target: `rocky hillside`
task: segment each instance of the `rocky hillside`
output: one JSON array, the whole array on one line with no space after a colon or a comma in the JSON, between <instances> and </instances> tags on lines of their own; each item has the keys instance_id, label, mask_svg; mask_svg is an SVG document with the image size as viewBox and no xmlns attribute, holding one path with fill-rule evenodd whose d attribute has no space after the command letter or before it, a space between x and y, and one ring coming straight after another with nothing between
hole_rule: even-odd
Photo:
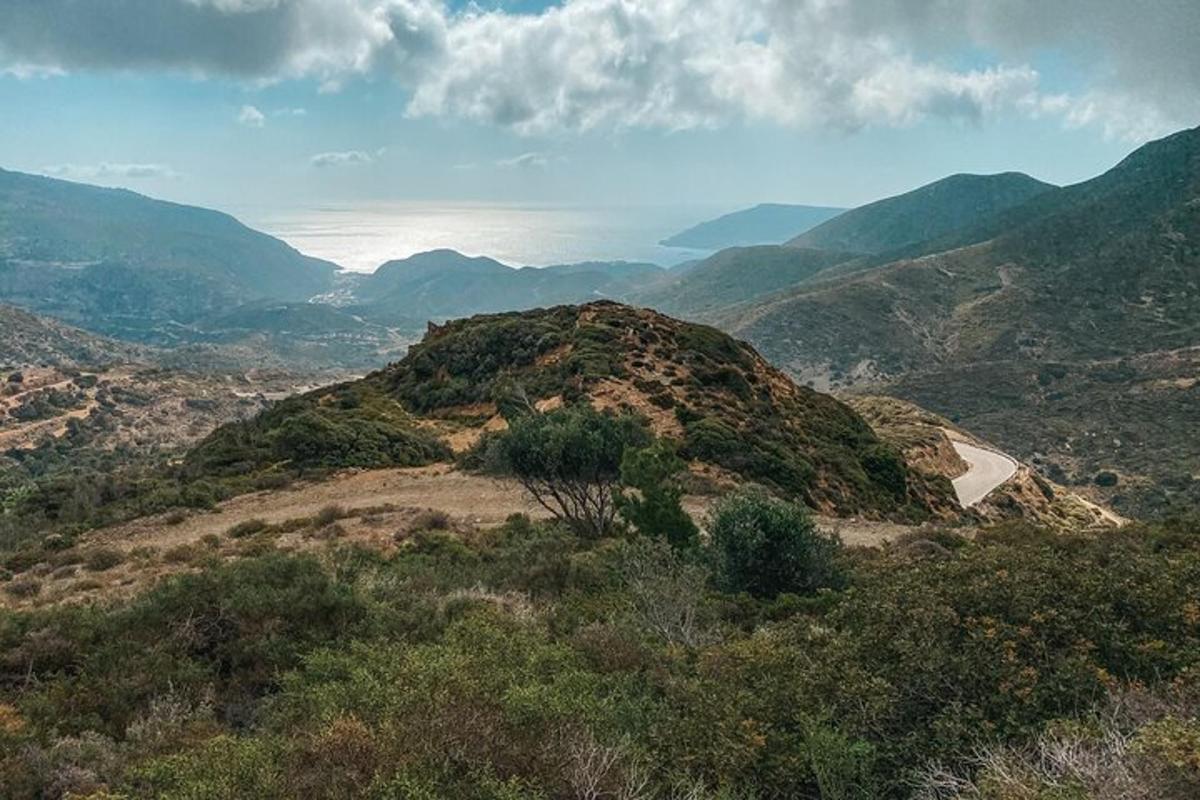
<instances>
[{"instance_id":1,"label":"rocky hillside","mask_svg":"<svg viewBox=\"0 0 1200 800\"><path fill-rule=\"evenodd\" d=\"M1163 509L1176 499L1200 492L1196 479L1181 464L1194 464L1200 453L1178 435L1195 405L1195 383L1186 366L1200 336L1200 128L1146 145L1104 175L1079 185L1043 192L1026 203L922 248L930 254L806 286L722 319L723 327L748 340L798 378L820 387L891 385L894 392L949 415L1030 460L1039 459L1063 481L1101 483L1130 511ZM1158 484L1173 487L1164 495L1156 488Z\"/></svg>"},{"instance_id":2,"label":"rocky hillside","mask_svg":"<svg viewBox=\"0 0 1200 800\"><path fill-rule=\"evenodd\" d=\"M277 467L282 460L313 466L377 466L427 463L470 448L485 431L504 428L506 413L516 407L547 409L565 403L588 402L599 408L632 411L645 416L658 434L680 440L684 456L714 472L769 485L824 512L916 519L955 512L949 482L912 471L895 449L881 441L857 413L833 398L795 384L747 346L711 328L608 302L475 317L437 326L398 363L357 382L339 385L282 403L251 422L220 429L188 457L193 476L244 474Z\"/></svg>"},{"instance_id":3,"label":"rocky hillside","mask_svg":"<svg viewBox=\"0 0 1200 800\"><path fill-rule=\"evenodd\" d=\"M124 362L144 360L149 357L149 351L142 347L89 334L79 330L10 306L0 305L0 367L15 367L31 365L70 367L92 366Z\"/></svg>"}]
</instances>

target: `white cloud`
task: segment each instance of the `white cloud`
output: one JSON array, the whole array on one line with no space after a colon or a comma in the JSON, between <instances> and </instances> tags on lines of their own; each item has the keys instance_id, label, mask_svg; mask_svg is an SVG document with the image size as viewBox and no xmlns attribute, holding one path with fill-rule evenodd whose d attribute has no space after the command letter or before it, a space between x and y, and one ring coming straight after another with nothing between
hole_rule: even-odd
<instances>
[{"instance_id":1,"label":"white cloud","mask_svg":"<svg viewBox=\"0 0 1200 800\"><path fill-rule=\"evenodd\" d=\"M78 180L145 179L174 179L179 177L178 173L166 165L150 163L117 163L103 162L93 165L60 164L43 167L42 172L50 176Z\"/></svg>"},{"instance_id":2,"label":"white cloud","mask_svg":"<svg viewBox=\"0 0 1200 800\"><path fill-rule=\"evenodd\" d=\"M906 125L931 117L978 120L997 113L1055 115L1069 125L1097 125L1113 136L1141 138L1200 120L1200 1L1161 0L1150 7L1125 0L578 0L566 0L535 15L482 10L473 3L454 13L441 0L109 0L0 3L0 70L31 75L55 70L134 69L229 75L260 83L293 77L311 77L323 91L336 91L356 75L388 72L412 93L407 112L415 116L454 116L534 134L601 128L695 129L744 121L850 130L869 125ZM1047 86L1030 61L1049 51L1078 72L1072 96ZM990 53L986 65L962 67L963 53Z\"/></svg>"},{"instance_id":3,"label":"white cloud","mask_svg":"<svg viewBox=\"0 0 1200 800\"><path fill-rule=\"evenodd\" d=\"M536 170L544 169L550 164L550 158L544 154L539 152L528 152L509 158L496 161L496 165L502 168Z\"/></svg>"},{"instance_id":4,"label":"white cloud","mask_svg":"<svg viewBox=\"0 0 1200 800\"><path fill-rule=\"evenodd\" d=\"M264 127L266 118L264 114L259 109L252 105L243 105L238 113L237 120L239 124L247 127L260 128Z\"/></svg>"},{"instance_id":5,"label":"white cloud","mask_svg":"<svg viewBox=\"0 0 1200 800\"><path fill-rule=\"evenodd\" d=\"M315 155L309 160L312 167L323 168L366 165L375 161L371 155L363 151L353 150L351 151L327 152Z\"/></svg>"},{"instance_id":6,"label":"white cloud","mask_svg":"<svg viewBox=\"0 0 1200 800\"><path fill-rule=\"evenodd\" d=\"M282 108L276 109L271 112L271 115L277 117L304 117L308 114L307 109L300 107L295 107L291 108Z\"/></svg>"}]
</instances>

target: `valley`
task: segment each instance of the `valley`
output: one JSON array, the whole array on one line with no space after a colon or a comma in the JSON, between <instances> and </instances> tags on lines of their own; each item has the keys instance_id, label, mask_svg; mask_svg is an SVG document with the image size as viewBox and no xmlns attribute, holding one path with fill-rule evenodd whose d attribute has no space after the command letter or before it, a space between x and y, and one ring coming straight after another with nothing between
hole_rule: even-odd
<instances>
[{"instance_id":1,"label":"valley","mask_svg":"<svg viewBox=\"0 0 1200 800\"><path fill-rule=\"evenodd\" d=\"M1152 708L1192 708L1179 699L1200 656L1194 509L1200 493L1200 341L1197 327L1200 128L1146 145L1105 175L1062 188L1020 174L958 175L854 209L761 206L686 231L685 240L738 244L670 269L639 262L587 262L530 269L442 249L384 263L371 275L343 273L213 211L0 171L0 535L0 783L22 800L42 800L42 786L117 787L143 797L699 798L786 797L906 798L945 761L969 776L1002 772L973 762L982 732L1015 748L1058 726L1083 731L1129 691L1153 693ZM829 791L830 775L861 776L861 793ZM1174 711L1123 728L1144 739ZM719 794L724 786L772 787L763 794ZM607 763L592 786L579 775Z\"/></svg>"}]
</instances>

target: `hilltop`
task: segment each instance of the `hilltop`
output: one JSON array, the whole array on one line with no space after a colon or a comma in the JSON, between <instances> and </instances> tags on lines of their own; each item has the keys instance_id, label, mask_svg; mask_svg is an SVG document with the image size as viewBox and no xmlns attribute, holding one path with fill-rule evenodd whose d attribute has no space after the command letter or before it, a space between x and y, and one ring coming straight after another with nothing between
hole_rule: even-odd
<instances>
[{"instance_id":1,"label":"hilltop","mask_svg":"<svg viewBox=\"0 0 1200 800\"><path fill-rule=\"evenodd\" d=\"M189 455L187 468L192 476L243 475L271 468L285 458L298 465L330 467L418 465L469 449L486 431L505 428L505 411L513 406L548 408L585 401L600 409L629 410L645 416L656 433L679 440L686 458L741 480L761 482L827 513L922 517L955 511L948 482L923 478L909 469L900 455L878 439L859 415L833 398L794 384L751 349L714 329L609 302L474 317L437 326L399 362L356 382L342 384L281 403L252 421L222 428Z\"/></svg>"},{"instance_id":2,"label":"hilltop","mask_svg":"<svg viewBox=\"0 0 1200 800\"><path fill-rule=\"evenodd\" d=\"M780 244L844 212L842 208L801 205L761 204L751 208L734 212L701 223L661 241L664 246L710 250L769 244Z\"/></svg>"}]
</instances>

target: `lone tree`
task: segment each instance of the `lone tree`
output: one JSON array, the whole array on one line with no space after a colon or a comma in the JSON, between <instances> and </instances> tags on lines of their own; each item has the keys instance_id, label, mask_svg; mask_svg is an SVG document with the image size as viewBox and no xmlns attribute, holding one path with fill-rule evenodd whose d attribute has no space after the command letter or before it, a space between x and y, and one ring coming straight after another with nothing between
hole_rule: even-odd
<instances>
[{"instance_id":1,"label":"lone tree","mask_svg":"<svg viewBox=\"0 0 1200 800\"><path fill-rule=\"evenodd\" d=\"M626 449L647 447L652 437L643 420L635 416L606 414L584 404L557 409L545 414L536 413L519 416L511 421L509 431L498 439L494 452L501 469L514 477L538 503L581 535L600 538L611 530L617 510L615 492L621 478L621 465Z\"/></svg>"},{"instance_id":2,"label":"lone tree","mask_svg":"<svg viewBox=\"0 0 1200 800\"><path fill-rule=\"evenodd\" d=\"M621 515L643 535L663 538L675 548L684 549L695 546L698 542L698 528L682 506L683 490L676 477L686 469L686 464L678 457L675 447L669 442L660 439L647 448L626 450L620 469L623 485L637 492L620 491L616 497Z\"/></svg>"}]
</instances>

